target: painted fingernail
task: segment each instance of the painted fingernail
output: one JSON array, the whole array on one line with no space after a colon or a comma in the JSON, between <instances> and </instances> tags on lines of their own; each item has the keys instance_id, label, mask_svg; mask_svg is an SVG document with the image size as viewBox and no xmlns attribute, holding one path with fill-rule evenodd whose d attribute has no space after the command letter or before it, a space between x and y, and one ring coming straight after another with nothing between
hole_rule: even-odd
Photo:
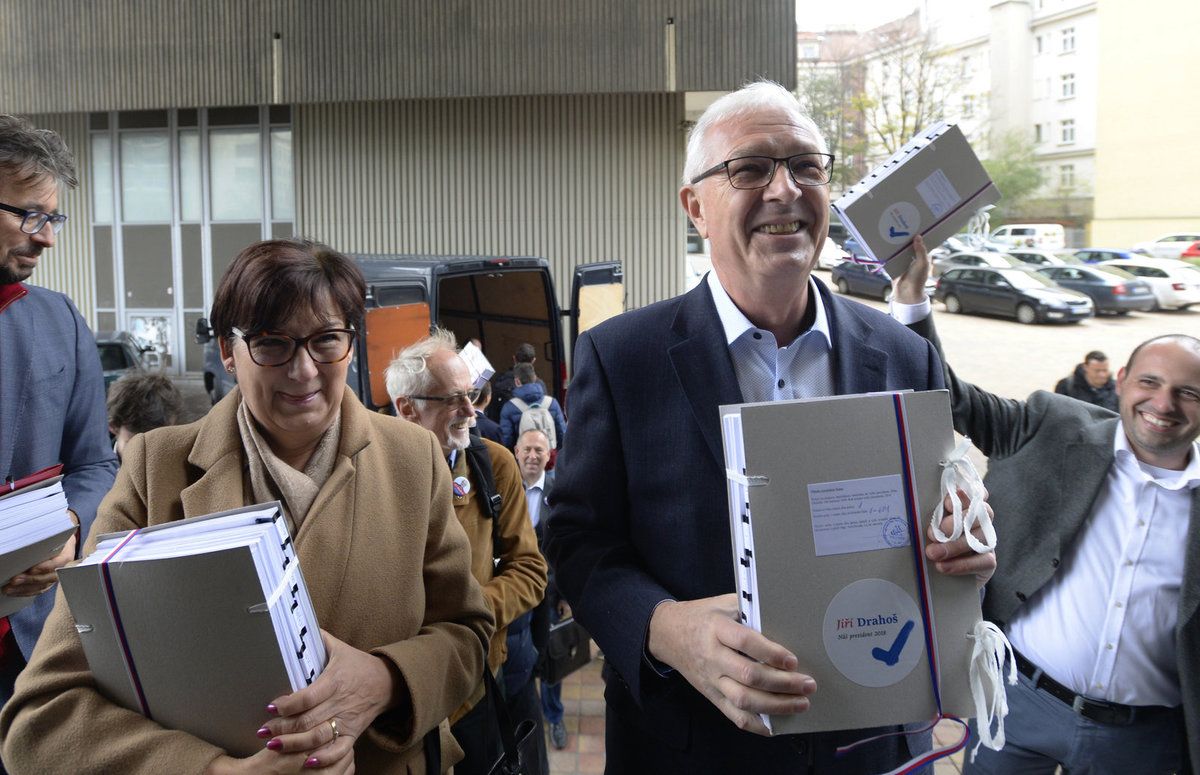
<instances>
[{"instance_id":1,"label":"painted fingernail","mask_svg":"<svg viewBox=\"0 0 1200 775\"><path fill-rule=\"evenodd\" d=\"M315 768L320 766L320 762L318 758L314 756L307 759L304 766L310 768Z\"/></svg>"},{"instance_id":2,"label":"painted fingernail","mask_svg":"<svg viewBox=\"0 0 1200 775\"><path fill-rule=\"evenodd\" d=\"M816 691L817 685L815 681L810 679L803 682L802 687L802 692L807 695L812 693Z\"/></svg>"},{"instance_id":3,"label":"painted fingernail","mask_svg":"<svg viewBox=\"0 0 1200 775\"><path fill-rule=\"evenodd\" d=\"M257 730L256 735L261 739L266 739L272 736L270 729L264 726Z\"/></svg>"},{"instance_id":4,"label":"painted fingernail","mask_svg":"<svg viewBox=\"0 0 1200 775\"><path fill-rule=\"evenodd\" d=\"M271 703L266 706L266 710L268 714L273 715L278 715L278 710L275 704Z\"/></svg>"},{"instance_id":5,"label":"painted fingernail","mask_svg":"<svg viewBox=\"0 0 1200 775\"><path fill-rule=\"evenodd\" d=\"M267 750L277 751L281 750L283 746L281 741L276 738L269 741L266 745Z\"/></svg>"}]
</instances>

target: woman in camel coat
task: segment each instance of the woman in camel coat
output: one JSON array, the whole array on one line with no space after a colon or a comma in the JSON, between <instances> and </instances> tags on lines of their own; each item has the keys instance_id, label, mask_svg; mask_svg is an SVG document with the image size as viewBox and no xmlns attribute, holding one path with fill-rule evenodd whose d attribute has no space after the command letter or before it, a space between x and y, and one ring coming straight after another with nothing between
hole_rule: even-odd
<instances>
[{"instance_id":1,"label":"woman in camel coat","mask_svg":"<svg viewBox=\"0 0 1200 775\"><path fill-rule=\"evenodd\" d=\"M68 608L61 592L32 658L0 718L4 763L11 773L213 773L234 772L425 773L424 735L438 727L444 768L461 756L443 721L471 692L483 670L485 645L493 628L489 609L470 571L470 548L452 510L449 472L434 436L414 424L368 411L344 384L349 350L362 319L364 290L361 276L352 261L319 244L287 240L259 243L240 253L224 277L212 310L226 365L238 375L239 387L195 424L152 431L130 441L115 486L102 504L85 553L93 550L98 535L215 512L275 498L283 503L329 655L325 671L311 686L280 698L246 698L263 705L262 752L236 760L202 739L166 728L108 700L95 689Z\"/></svg>"}]
</instances>

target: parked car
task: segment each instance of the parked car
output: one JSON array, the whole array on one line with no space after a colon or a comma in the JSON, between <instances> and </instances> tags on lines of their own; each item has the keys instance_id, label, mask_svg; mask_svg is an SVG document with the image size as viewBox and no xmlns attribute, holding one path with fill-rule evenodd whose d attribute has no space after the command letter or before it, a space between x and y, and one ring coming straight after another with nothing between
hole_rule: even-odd
<instances>
[{"instance_id":1,"label":"parked car","mask_svg":"<svg viewBox=\"0 0 1200 775\"><path fill-rule=\"evenodd\" d=\"M987 251L959 252L934 261L932 267L932 274L937 277L950 268L960 266L970 266L1004 268L1020 268L1025 265L1020 261L1007 254Z\"/></svg>"},{"instance_id":2,"label":"parked car","mask_svg":"<svg viewBox=\"0 0 1200 775\"><path fill-rule=\"evenodd\" d=\"M1163 235L1151 241L1137 243L1133 248L1134 252L1140 252L1152 257L1174 259L1179 259L1183 251L1195 242L1200 241L1200 233L1193 232Z\"/></svg>"},{"instance_id":3,"label":"parked car","mask_svg":"<svg viewBox=\"0 0 1200 775\"><path fill-rule=\"evenodd\" d=\"M818 258L817 265L817 269L822 269L831 270L851 258L850 254L846 252L838 246L832 237L827 237Z\"/></svg>"},{"instance_id":4,"label":"parked car","mask_svg":"<svg viewBox=\"0 0 1200 775\"><path fill-rule=\"evenodd\" d=\"M850 237L849 231L845 225L841 221L839 216L830 207L830 212L828 230L828 237L840 246Z\"/></svg>"},{"instance_id":5,"label":"parked car","mask_svg":"<svg viewBox=\"0 0 1200 775\"><path fill-rule=\"evenodd\" d=\"M1097 316L1103 313L1126 314L1131 310L1146 311L1153 309L1156 302L1149 284L1122 270L1110 267L1080 266L1050 266L1040 267L1036 271L1060 286L1086 294L1093 300Z\"/></svg>"},{"instance_id":6,"label":"parked car","mask_svg":"<svg viewBox=\"0 0 1200 775\"><path fill-rule=\"evenodd\" d=\"M1128 250L1105 248L1082 248L1074 251L1074 256L1080 261L1086 264L1093 264L1111 260L1125 260L1139 257L1141 255Z\"/></svg>"},{"instance_id":7,"label":"parked car","mask_svg":"<svg viewBox=\"0 0 1200 775\"><path fill-rule=\"evenodd\" d=\"M95 338L104 378L104 384L106 395L110 385L125 374L138 372L146 369L146 354L152 352L155 348L143 344L126 331L102 331L96 333Z\"/></svg>"},{"instance_id":8,"label":"parked car","mask_svg":"<svg viewBox=\"0 0 1200 775\"><path fill-rule=\"evenodd\" d=\"M1200 267L1200 241L1193 243L1180 254L1180 259L1199 267Z\"/></svg>"},{"instance_id":9,"label":"parked car","mask_svg":"<svg viewBox=\"0 0 1200 775\"><path fill-rule=\"evenodd\" d=\"M867 264L854 261L847 261L833 268L831 278L834 285L841 294L848 295L852 294L890 301L892 294L892 280L885 270L873 264ZM930 278L926 283L926 295L932 295L936 282Z\"/></svg>"},{"instance_id":10,"label":"parked car","mask_svg":"<svg viewBox=\"0 0 1200 775\"><path fill-rule=\"evenodd\" d=\"M947 270L938 280L934 298L944 304L947 311L952 313L967 312L1000 315L1012 317L1025 324L1048 322L1076 322L1094 316L1094 305L1090 298L1078 292L1058 287L1048 279L1029 269L981 267L958 267Z\"/></svg>"},{"instance_id":11,"label":"parked car","mask_svg":"<svg viewBox=\"0 0 1200 775\"><path fill-rule=\"evenodd\" d=\"M1000 243L1010 248L1018 247L1057 250L1065 248L1065 232L1062 224L1009 224L995 229L990 238L994 242Z\"/></svg>"},{"instance_id":12,"label":"parked car","mask_svg":"<svg viewBox=\"0 0 1200 775\"><path fill-rule=\"evenodd\" d=\"M384 384L384 371L397 351L428 334L432 322L453 331L462 344L473 338L480 340L485 357L499 369L503 369L520 343L532 343L537 354L536 369L548 393L565 405L567 373L565 356L580 332L624 310L623 274L618 262L583 264L575 267L570 309L561 309L548 262L545 258L515 257L386 255L353 255L367 282L366 318L351 355L346 382L369 409L391 411L391 403ZM214 403L231 390L235 379L222 368L208 320L200 318L196 327L196 341L205 345L205 387ZM569 319L569 336L564 336L562 318Z\"/></svg>"},{"instance_id":13,"label":"parked car","mask_svg":"<svg viewBox=\"0 0 1200 775\"><path fill-rule=\"evenodd\" d=\"M842 250L850 256L856 258L865 259L869 259L869 256L857 239L851 236L846 238L842 244Z\"/></svg>"},{"instance_id":14,"label":"parked car","mask_svg":"<svg viewBox=\"0 0 1200 775\"><path fill-rule=\"evenodd\" d=\"M1027 249L1025 250L1012 250L1007 253L1025 264L1035 268L1045 266L1062 266L1079 264L1083 263L1068 251L1056 251Z\"/></svg>"},{"instance_id":15,"label":"parked car","mask_svg":"<svg viewBox=\"0 0 1200 775\"><path fill-rule=\"evenodd\" d=\"M1115 267L1148 282L1156 299L1155 309L1175 309L1184 310L1194 304L1200 304L1200 270L1184 261L1146 257L1138 257L1130 259L1105 262L1099 266Z\"/></svg>"}]
</instances>

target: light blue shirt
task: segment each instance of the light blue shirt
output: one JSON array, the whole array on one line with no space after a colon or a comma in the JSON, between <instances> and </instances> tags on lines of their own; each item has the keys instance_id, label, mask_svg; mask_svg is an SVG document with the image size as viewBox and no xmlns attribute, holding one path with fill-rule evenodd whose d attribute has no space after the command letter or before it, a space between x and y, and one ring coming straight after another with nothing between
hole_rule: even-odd
<instances>
[{"instance_id":1,"label":"light blue shirt","mask_svg":"<svg viewBox=\"0 0 1200 775\"><path fill-rule=\"evenodd\" d=\"M538 526L540 519L540 508L542 504L542 495L545 484L545 474L544 472L535 483L526 486L525 491L529 515L534 528Z\"/></svg>"},{"instance_id":2,"label":"light blue shirt","mask_svg":"<svg viewBox=\"0 0 1200 775\"><path fill-rule=\"evenodd\" d=\"M835 394L831 355L832 347L827 313L815 282L809 279L809 303L816 305L813 326L791 342L780 346L771 332L755 326L736 306L713 272L709 272L707 280L724 332L744 402L757 402L829 396Z\"/></svg>"}]
</instances>

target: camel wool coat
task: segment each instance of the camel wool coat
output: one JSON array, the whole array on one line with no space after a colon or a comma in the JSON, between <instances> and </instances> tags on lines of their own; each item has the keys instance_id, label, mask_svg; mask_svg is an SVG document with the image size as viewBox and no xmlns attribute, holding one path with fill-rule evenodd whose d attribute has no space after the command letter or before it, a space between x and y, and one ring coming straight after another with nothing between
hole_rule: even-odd
<instances>
[{"instance_id":1,"label":"camel wool coat","mask_svg":"<svg viewBox=\"0 0 1200 775\"><path fill-rule=\"evenodd\" d=\"M443 720L473 691L483 670L486 644L494 629L491 611L471 573L471 550L452 508L450 474L434 435L411 423L368 411L348 389L343 397L341 435L335 466L293 539L321 628L353 646L390 661L402 677L411 698L411 715L382 714L356 742L355 760L358 773L426 773L422 737L440 725L444 768L462 757ZM11 773L201 773L223 751L199 738L163 727L106 699L95 689L65 600L60 590L45 630L0 719L4 764ZM236 418L240 395L236 389L201 420L190 425L158 429L132 439L113 489L102 503L84 553L93 551L98 535L244 506L248 472ZM273 698L246 698L263 706Z\"/></svg>"}]
</instances>

